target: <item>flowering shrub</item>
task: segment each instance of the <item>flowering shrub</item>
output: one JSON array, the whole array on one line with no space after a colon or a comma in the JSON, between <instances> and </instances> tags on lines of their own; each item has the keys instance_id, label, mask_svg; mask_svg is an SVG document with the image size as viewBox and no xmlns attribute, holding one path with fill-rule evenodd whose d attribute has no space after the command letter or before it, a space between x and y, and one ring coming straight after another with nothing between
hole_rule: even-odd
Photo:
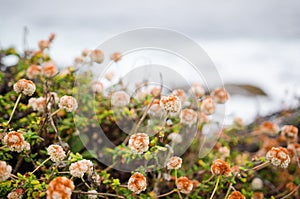
<instances>
[{"instance_id":1,"label":"flowering shrub","mask_svg":"<svg viewBox=\"0 0 300 199\"><path fill-rule=\"evenodd\" d=\"M0 50L0 59L11 54L19 58L18 65L7 67L1 65L0 78L0 198L17 198L134 198L229 198L299 198L300 168L300 147L298 135L299 119L299 109L282 111L276 120L258 118L251 125L245 125L241 119L236 117L231 125L222 128L219 139L208 155L200 159L198 150L205 140L203 130L207 125L214 124L213 117L220 104L225 104L229 100L229 93L223 88L217 88L210 93L199 83L195 83L187 90L178 88L164 94L162 87L150 87L147 91L138 93L136 97L132 97L120 80L111 90L105 88L105 84L99 80L93 81L92 75L87 71L82 79L74 74L84 64L101 64L106 57L116 64L122 61L122 53L118 52L107 55L102 50L83 50L80 57L75 58L73 66L62 69L56 65L48 54L56 35L51 34L49 38L38 42L38 50L25 52L21 55L12 48ZM95 99L81 93L81 101L72 92L79 89L74 84L75 79L79 81L91 80L85 90L92 93ZM95 112L96 124L76 115L76 123L82 127L79 132L75 125L73 115L79 109L85 113ZM104 135L116 146L112 148L96 149L104 143L103 137L95 130L97 125L101 125ZM131 166L132 170L127 172L114 168L117 164ZM191 144L182 155L178 152L191 137ZM106 81L111 82L115 77L113 72L107 72L104 76ZM134 120L134 125L125 133L127 124ZM110 157L111 164L107 165L102 162L106 157ZM82 101L88 106L82 108ZM186 133L182 133L182 129L186 129Z\"/></svg>"}]
</instances>

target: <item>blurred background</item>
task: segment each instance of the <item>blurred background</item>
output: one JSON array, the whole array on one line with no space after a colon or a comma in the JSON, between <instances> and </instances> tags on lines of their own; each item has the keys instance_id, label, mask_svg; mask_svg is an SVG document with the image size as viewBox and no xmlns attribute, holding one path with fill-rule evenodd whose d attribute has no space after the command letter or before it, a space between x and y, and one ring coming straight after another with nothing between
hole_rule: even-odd
<instances>
[{"instance_id":1,"label":"blurred background","mask_svg":"<svg viewBox=\"0 0 300 199\"><path fill-rule=\"evenodd\" d=\"M84 48L92 49L113 36L122 32L141 27L158 27L171 29L183 33L198 43L207 53L215 64L226 85L235 93L228 104L226 112L229 117L239 116L249 123L257 114L262 115L270 113L280 109L296 106L300 91L300 1L294 0L263 0L241 1L237 0L217 1L201 1L197 0L183 1L170 0L158 1L132 0L122 1L112 0L106 1L100 0L80 1L70 0L60 1L56 0L48 1L29 0L25 1L9 0L0 0L0 48L13 46L20 50L24 49L23 42L23 29L25 25L29 29L28 46L36 48L38 40L48 38L49 33L56 33L57 36L51 50L51 55L60 67L65 67L72 64L74 57L79 55ZM257 87L263 90L267 96L260 96L264 93L252 87Z\"/></svg>"}]
</instances>

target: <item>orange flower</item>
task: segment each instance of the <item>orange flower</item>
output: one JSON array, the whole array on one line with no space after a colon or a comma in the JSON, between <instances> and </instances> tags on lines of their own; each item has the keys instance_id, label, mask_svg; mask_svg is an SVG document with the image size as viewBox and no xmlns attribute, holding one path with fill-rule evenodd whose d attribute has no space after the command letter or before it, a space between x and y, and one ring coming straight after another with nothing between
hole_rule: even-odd
<instances>
[{"instance_id":1,"label":"orange flower","mask_svg":"<svg viewBox=\"0 0 300 199\"><path fill-rule=\"evenodd\" d=\"M203 86L198 83L193 83L189 91L189 93L194 95L198 98L200 98L205 94L205 90L204 90Z\"/></svg>"},{"instance_id":2,"label":"orange flower","mask_svg":"<svg viewBox=\"0 0 300 199\"><path fill-rule=\"evenodd\" d=\"M185 194L189 194L192 191L193 187L193 182L186 177L184 176L183 176L177 179L177 187L180 192Z\"/></svg>"},{"instance_id":3,"label":"orange flower","mask_svg":"<svg viewBox=\"0 0 300 199\"><path fill-rule=\"evenodd\" d=\"M54 65L46 65L45 67L44 65L43 71L43 75L44 73L45 77L49 77L48 78L52 77L58 73L58 70L56 66Z\"/></svg>"},{"instance_id":4,"label":"orange flower","mask_svg":"<svg viewBox=\"0 0 300 199\"><path fill-rule=\"evenodd\" d=\"M151 90L151 94L155 97L159 97L161 93L161 88L159 87L155 87Z\"/></svg>"},{"instance_id":5,"label":"orange flower","mask_svg":"<svg viewBox=\"0 0 300 199\"><path fill-rule=\"evenodd\" d=\"M177 169L181 168L182 163L182 159L180 157L174 156L170 158L169 159L167 162L167 169L171 170L172 169Z\"/></svg>"},{"instance_id":6,"label":"orange flower","mask_svg":"<svg viewBox=\"0 0 300 199\"><path fill-rule=\"evenodd\" d=\"M253 199L264 199L264 194L261 192L254 192L252 196L253 196Z\"/></svg>"},{"instance_id":7,"label":"orange flower","mask_svg":"<svg viewBox=\"0 0 300 199\"><path fill-rule=\"evenodd\" d=\"M91 51L90 55L91 61L96 62L96 63L100 64L102 63L104 59L104 55L102 51L100 49L96 49L92 51Z\"/></svg>"},{"instance_id":8,"label":"orange flower","mask_svg":"<svg viewBox=\"0 0 300 199\"><path fill-rule=\"evenodd\" d=\"M36 86L35 85L31 80L21 79L16 83L13 85L15 86L13 86L16 93L21 93L25 95L32 96L36 89Z\"/></svg>"},{"instance_id":9,"label":"orange flower","mask_svg":"<svg viewBox=\"0 0 300 199\"><path fill-rule=\"evenodd\" d=\"M213 99L216 103L223 104L227 101L228 101L229 97L229 93L223 88L218 88L214 90L211 94L211 95Z\"/></svg>"},{"instance_id":10,"label":"orange flower","mask_svg":"<svg viewBox=\"0 0 300 199\"><path fill-rule=\"evenodd\" d=\"M266 156L266 160L270 161L274 166L279 166L283 168L287 168L290 162L290 160L289 153L287 149L282 147L272 147L272 149L267 152Z\"/></svg>"},{"instance_id":11,"label":"orange flower","mask_svg":"<svg viewBox=\"0 0 300 199\"><path fill-rule=\"evenodd\" d=\"M148 150L149 146L149 136L147 134L143 133L138 133L131 135L129 140L129 144L128 145L132 152L137 154L141 154L146 151Z\"/></svg>"},{"instance_id":12,"label":"orange flower","mask_svg":"<svg viewBox=\"0 0 300 199\"><path fill-rule=\"evenodd\" d=\"M57 177L51 181L48 186L47 191L47 199L54 199L58 198L65 199L70 199L71 197L72 191L73 191L75 187L73 181L65 177Z\"/></svg>"},{"instance_id":13,"label":"orange flower","mask_svg":"<svg viewBox=\"0 0 300 199\"><path fill-rule=\"evenodd\" d=\"M162 96L160 100L160 105L165 111L173 113L177 113L179 112L181 108L181 104L180 100L177 96L171 95L169 96Z\"/></svg>"},{"instance_id":14,"label":"orange flower","mask_svg":"<svg viewBox=\"0 0 300 199\"><path fill-rule=\"evenodd\" d=\"M74 97L70 96L66 96L66 95L60 98L59 107L60 109L64 109L68 112L70 112L75 111L78 107L77 101Z\"/></svg>"},{"instance_id":15,"label":"orange flower","mask_svg":"<svg viewBox=\"0 0 300 199\"><path fill-rule=\"evenodd\" d=\"M259 127L259 131L262 133L264 133L270 135L277 135L278 131L279 133L279 129L278 125L270 121L266 121L262 123Z\"/></svg>"},{"instance_id":16,"label":"orange flower","mask_svg":"<svg viewBox=\"0 0 300 199\"><path fill-rule=\"evenodd\" d=\"M186 94L184 90L180 89L175 89L174 91L173 89L172 95L176 96L180 99L181 105L185 105L184 104L186 100Z\"/></svg>"},{"instance_id":17,"label":"orange flower","mask_svg":"<svg viewBox=\"0 0 300 199\"><path fill-rule=\"evenodd\" d=\"M128 189L133 192L137 194L141 193L142 191L146 190L147 186L147 184L145 176L138 172L137 172L133 174L130 178L128 182Z\"/></svg>"},{"instance_id":18,"label":"orange flower","mask_svg":"<svg viewBox=\"0 0 300 199\"><path fill-rule=\"evenodd\" d=\"M293 142L297 142L298 138L298 128L292 125L287 125L283 126L283 127L281 131L281 134L289 141Z\"/></svg>"},{"instance_id":19,"label":"orange flower","mask_svg":"<svg viewBox=\"0 0 300 199\"><path fill-rule=\"evenodd\" d=\"M26 74L29 79L33 79L40 75L42 72L42 67L38 65L30 65L27 70L26 73Z\"/></svg>"},{"instance_id":20,"label":"orange flower","mask_svg":"<svg viewBox=\"0 0 300 199\"><path fill-rule=\"evenodd\" d=\"M208 96L202 101L201 106L201 108L200 106L202 112L207 115L210 115L214 113L216 108L215 104L213 100L210 96Z\"/></svg>"},{"instance_id":21,"label":"orange flower","mask_svg":"<svg viewBox=\"0 0 300 199\"><path fill-rule=\"evenodd\" d=\"M50 42L47 40L40 40L38 44L41 51L42 50L43 50L50 47Z\"/></svg>"},{"instance_id":22,"label":"orange flower","mask_svg":"<svg viewBox=\"0 0 300 199\"><path fill-rule=\"evenodd\" d=\"M183 109L181 112L180 117L181 123L186 124L190 126L191 126L197 122L197 112L191 109Z\"/></svg>"},{"instance_id":23,"label":"orange flower","mask_svg":"<svg viewBox=\"0 0 300 199\"><path fill-rule=\"evenodd\" d=\"M122 56L122 54L118 52L115 52L110 55L110 59L115 62L117 62L121 60Z\"/></svg>"},{"instance_id":24,"label":"orange flower","mask_svg":"<svg viewBox=\"0 0 300 199\"><path fill-rule=\"evenodd\" d=\"M233 191L228 197L228 199L246 199L246 198L243 194L238 191Z\"/></svg>"},{"instance_id":25,"label":"orange flower","mask_svg":"<svg viewBox=\"0 0 300 199\"><path fill-rule=\"evenodd\" d=\"M28 142L26 142L23 136L20 132L12 131L13 132L9 132L7 135L6 134L3 140L5 145L12 151L20 152L24 150L30 150L30 146Z\"/></svg>"},{"instance_id":26,"label":"orange flower","mask_svg":"<svg viewBox=\"0 0 300 199\"><path fill-rule=\"evenodd\" d=\"M215 175L220 175L229 176L231 172L230 165L226 162L220 159L216 159L218 160L213 161L211 168L211 172Z\"/></svg>"}]
</instances>

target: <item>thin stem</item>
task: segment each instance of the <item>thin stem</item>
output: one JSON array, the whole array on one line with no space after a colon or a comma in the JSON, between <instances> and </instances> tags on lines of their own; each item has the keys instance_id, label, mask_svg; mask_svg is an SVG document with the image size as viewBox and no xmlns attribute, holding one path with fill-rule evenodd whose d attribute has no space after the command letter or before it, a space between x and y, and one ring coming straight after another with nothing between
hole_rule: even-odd
<instances>
[{"instance_id":1,"label":"thin stem","mask_svg":"<svg viewBox=\"0 0 300 199\"><path fill-rule=\"evenodd\" d=\"M205 184L212 180L215 176L216 175L211 175L211 177L205 181L201 183L204 184Z\"/></svg>"},{"instance_id":2,"label":"thin stem","mask_svg":"<svg viewBox=\"0 0 300 199\"><path fill-rule=\"evenodd\" d=\"M33 174L34 173L40 168L48 161L51 159L50 157L48 158L41 163L38 167L36 167L32 173Z\"/></svg>"},{"instance_id":3,"label":"thin stem","mask_svg":"<svg viewBox=\"0 0 300 199\"><path fill-rule=\"evenodd\" d=\"M92 195L96 195L102 197L109 196L119 198L125 199L125 197L114 194L108 193L94 193L79 191L73 191L73 193L77 194Z\"/></svg>"},{"instance_id":4,"label":"thin stem","mask_svg":"<svg viewBox=\"0 0 300 199\"><path fill-rule=\"evenodd\" d=\"M219 175L217 179L217 181L214 189L211 195L210 199L213 199L215 193L218 187L220 179L221 176Z\"/></svg>"},{"instance_id":5,"label":"thin stem","mask_svg":"<svg viewBox=\"0 0 300 199\"><path fill-rule=\"evenodd\" d=\"M51 113L50 117L51 117L58 113L61 109L57 109L57 110L52 113Z\"/></svg>"},{"instance_id":6,"label":"thin stem","mask_svg":"<svg viewBox=\"0 0 300 199\"><path fill-rule=\"evenodd\" d=\"M300 187L300 185L298 185L295 189L288 194L281 198L281 199L285 199L288 198L294 194Z\"/></svg>"},{"instance_id":7,"label":"thin stem","mask_svg":"<svg viewBox=\"0 0 300 199\"><path fill-rule=\"evenodd\" d=\"M179 190L177 188L177 192L180 199L183 199Z\"/></svg>"},{"instance_id":8,"label":"thin stem","mask_svg":"<svg viewBox=\"0 0 300 199\"><path fill-rule=\"evenodd\" d=\"M61 145L62 147L63 145L63 143L61 137L59 136L58 131L55 125L52 117L50 115L49 119L52 126L59 140L59 142Z\"/></svg>"},{"instance_id":9,"label":"thin stem","mask_svg":"<svg viewBox=\"0 0 300 199\"><path fill-rule=\"evenodd\" d=\"M155 197L157 198L164 197L169 195L177 191L176 190L175 188L174 190L172 190L164 194L162 194L158 196Z\"/></svg>"},{"instance_id":10,"label":"thin stem","mask_svg":"<svg viewBox=\"0 0 300 199\"><path fill-rule=\"evenodd\" d=\"M14 169L13 173L16 174L23 161L23 157L21 156L19 156L18 159L17 163Z\"/></svg>"},{"instance_id":11,"label":"thin stem","mask_svg":"<svg viewBox=\"0 0 300 199\"><path fill-rule=\"evenodd\" d=\"M225 195L224 199L228 199L227 198L229 195L230 191L232 188L232 183L233 185L232 181L234 181L237 174L234 174L233 178L229 185L226 195Z\"/></svg>"},{"instance_id":12,"label":"thin stem","mask_svg":"<svg viewBox=\"0 0 300 199\"><path fill-rule=\"evenodd\" d=\"M85 184L88 189L92 189L91 188L83 178L82 176L81 178L82 182Z\"/></svg>"},{"instance_id":13,"label":"thin stem","mask_svg":"<svg viewBox=\"0 0 300 199\"><path fill-rule=\"evenodd\" d=\"M248 170L252 170L257 171L264 168L270 164L270 162L268 161L266 162L265 162L250 169Z\"/></svg>"},{"instance_id":14,"label":"thin stem","mask_svg":"<svg viewBox=\"0 0 300 199\"><path fill-rule=\"evenodd\" d=\"M54 168L53 166L52 169L53 169L50 175L49 176L49 182L46 183L49 183L55 172L59 165L57 162Z\"/></svg>"},{"instance_id":15,"label":"thin stem","mask_svg":"<svg viewBox=\"0 0 300 199\"><path fill-rule=\"evenodd\" d=\"M20 100L22 96L22 93L20 93L17 99L17 101L16 101L13 109L9 119L7 123L8 126L11 121L15 111Z\"/></svg>"}]
</instances>

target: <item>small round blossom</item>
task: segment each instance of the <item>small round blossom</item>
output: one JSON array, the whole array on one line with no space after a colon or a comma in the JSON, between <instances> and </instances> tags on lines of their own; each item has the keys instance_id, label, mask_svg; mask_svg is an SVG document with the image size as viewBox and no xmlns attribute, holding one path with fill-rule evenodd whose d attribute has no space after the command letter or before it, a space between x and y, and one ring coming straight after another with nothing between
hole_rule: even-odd
<instances>
[{"instance_id":1,"label":"small round blossom","mask_svg":"<svg viewBox=\"0 0 300 199\"><path fill-rule=\"evenodd\" d=\"M160 100L160 106L167 112L173 113L177 113L179 112L181 108L181 104L180 100L177 96L171 95L169 96L162 96Z\"/></svg>"},{"instance_id":2,"label":"small round blossom","mask_svg":"<svg viewBox=\"0 0 300 199\"><path fill-rule=\"evenodd\" d=\"M181 135L177 133L174 132L168 135L168 139L175 143L179 144L180 143L184 140L183 139Z\"/></svg>"},{"instance_id":3,"label":"small round blossom","mask_svg":"<svg viewBox=\"0 0 300 199\"><path fill-rule=\"evenodd\" d=\"M274 123L269 121L266 121L262 123L259 127L259 131L262 133L264 133L270 135L277 135L279 131L279 129L278 125Z\"/></svg>"},{"instance_id":4,"label":"small round blossom","mask_svg":"<svg viewBox=\"0 0 300 199\"><path fill-rule=\"evenodd\" d=\"M190 126L191 126L197 122L197 112L191 109L183 109L180 114L180 117L181 123L186 124Z\"/></svg>"},{"instance_id":5,"label":"small round blossom","mask_svg":"<svg viewBox=\"0 0 300 199\"><path fill-rule=\"evenodd\" d=\"M147 186L146 177L140 173L138 172L137 172L133 174L130 178L128 182L128 189L133 192L137 194L141 193L141 192L146 190Z\"/></svg>"},{"instance_id":6,"label":"small round blossom","mask_svg":"<svg viewBox=\"0 0 300 199\"><path fill-rule=\"evenodd\" d=\"M0 182L3 181L7 180L10 176L11 175L12 167L5 162L6 161L1 161L0 159Z\"/></svg>"},{"instance_id":7,"label":"small round blossom","mask_svg":"<svg viewBox=\"0 0 300 199\"><path fill-rule=\"evenodd\" d=\"M210 115L214 113L216 108L215 104L213 100L210 96L208 96L202 101L201 106L201 108L200 106L202 112L207 115Z\"/></svg>"},{"instance_id":8,"label":"small round blossom","mask_svg":"<svg viewBox=\"0 0 300 199\"><path fill-rule=\"evenodd\" d=\"M274 166L278 166L283 168L287 168L290 162L290 160L289 153L287 149L282 147L272 147L272 149L267 152L266 156L266 160L271 162Z\"/></svg>"},{"instance_id":9,"label":"small round blossom","mask_svg":"<svg viewBox=\"0 0 300 199\"><path fill-rule=\"evenodd\" d=\"M82 160L81 160L71 164L69 168L70 172L70 173L72 176L80 178L84 176L85 173L89 173L88 174L92 172L93 170L93 164L90 160L86 160L84 159Z\"/></svg>"},{"instance_id":10,"label":"small round blossom","mask_svg":"<svg viewBox=\"0 0 300 199\"><path fill-rule=\"evenodd\" d=\"M233 121L233 123L238 129L242 129L244 127L244 123L242 118L238 117L235 117Z\"/></svg>"},{"instance_id":11,"label":"small round blossom","mask_svg":"<svg viewBox=\"0 0 300 199\"><path fill-rule=\"evenodd\" d=\"M42 50L46 49L50 47L50 42L47 40L40 40L38 44L40 49L41 50Z\"/></svg>"},{"instance_id":12,"label":"small round blossom","mask_svg":"<svg viewBox=\"0 0 300 199\"><path fill-rule=\"evenodd\" d=\"M128 105L130 101L130 97L126 92L122 91L117 91L113 93L111 97L111 102L112 106L121 107Z\"/></svg>"},{"instance_id":13,"label":"small round blossom","mask_svg":"<svg viewBox=\"0 0 300 199\"><path fill-rule=\"evenodd\" d=\"M162 110L160 104L160 100L156 99L154 99L150 107L148 112L149 112L150 115L156 116L160 116L162 112Z\"/></svg>"},{"instance_id":14,"label":"small round blossom","mask_svg":"<svg viewBox=\"0 0 300 199\"><path fill-rule=\"evenodd\" d=\"M238 191L233 191L228 197L228 199L246 199L246 198L243 194Z\"/></svg>"},{"instance_id":15,"label":"small round blossom","mask_svg":"<svg viewBox=\"0 0 300 199\"><path fill-rule=\"evenodd\" d=\"M128 145L132 152L136 154L141 154L146 151L148 150L149 146L149 136L147 134L143 133L138 133L131 135L129 140L129 144Z\"/></svg>"},{"instance_id":16,"label":"small round blossom","mask_svg":"<svg viewBox=\"0 0 300 199\"><path fill-rule=\"evenodd\" d=\"M115 52L110 55L110 59L115 62L117 62L121 60L122 56L122 54L118 52Z\"/></svg>"},{"instance_id":17,"label":"small round blossom","mask_svg":"<svg viewBox=\"0 0 300 199\"><path fill-rule=\"evenodd\" d=\"M251 183L251 186L253 190L259 190L263 188L263 182L259 177L258 179L257 177L253 179Z\"/></svg>"},{"instance_id":18,"label":"small round blossom","mask_svg":"<svg viewBox=\"0 0 300 199\"><path fill-rule=\"evenodd\" d=\"M47 152L53 162L61 162L66 156L66 154L62 147L59 145L54 144L50 145L47 149Z\"/></svg>"},{"instance_id":19,"label":"small round blossom","mask_svg":"<svg viewBox=\"0 0 300 199\"><path fill-rule=\"evenodd\" d=\"M91 52L90 51L89 49L83 49L81 54L83 58L84 57L89 56L87 55Z\"/></svg>"},{"instance_id":20,"label":"small round blossom","mask_svg":"<svg viewBox=\"0 0 300 199\"><path fill-rule=\"evenodd\" d=\"M110 71L110 72L105 73L105 78L109 81L111 81L113 79L114 75L114 73Z\"/></svg>"},{"instance_id":21,"label":"small round blossom","mask_svg":"<svg viewBox=\"0 0 300 199\"><path fill-rule=\"evenodd\" d=\"M194 95L198 98L201 98L203 95L204 97L205 91L203 87L203 86L198 83L193 83L191 86L190 91L189 89L189 93Z\"/></svg>"},{"instance_id":22,"label":"small round blossom","mask_svg":"<svg viewBox=\"0 0 300 199\"><path fill-rule=\"evenodd\" d=\"M10 151L13 151L20 152L24 150L30 150L30 146L28 142L26 142L22 134L18 132L12 131L14 132L11 132L6 135L5 136L3 140L4 140L4 144L8 147Z\"/></svg>"},{"instance_id":23,"label":"small round blossom","mask_svg":"<svg viewBox=\"0 0 300 199\"><path fill-rule=\"evenodd\" d=\"M44 112L46 104L46 99L43 97L36 98L32 97L31 97L28 102L28 104L34 111L43 112Z\"/></svg>"},{"instance_id":24,"label":"small round blossom","mask_svg":"<svg viewBox=\"0 0 300 199\"><path fill-rule=\"evenodd\" d=\"M103 93L104 89L102 82L98 81L94 81L92 84L91 88L92 88L93 93Z\"/></svg>"},{"instance_id":25,"label":"small round blossom","mask_svg":"<svg viewBox=\"0 0 300 199\"><path fill-rule=\"evenodd\" d=\"M229 97L229 93L223 88L218 88L214 90L213 90L211 94L211 95L213 99L216 103L223 104L227 101L228 101Z\"/></svg>"},{"instance_id":26,"label":"small round blossom","mask_svg":"<svg viewBox=\"0 0 300 199\"><path fill-rule=\"evenodd\" d=\"M181 168L182 162L182 158L176 156L172 156L174 157L169 158L167 162L167 169L171 170L172 169L177 169Z\"/></svg>"},{"instance_id":27,"label":"small round blossom","mask_svg":"<svg viewBox=\"0 0 300 199\"><path fill-rule=\"evenodd\" d=\"M228 147L224 146L222 148L221 146L218 150L218 151L221 155L221 159L225 159L225 158L230 156L230 149Z\"/></svg>"},{"instance_id":28,"label":"small round blossom","mask_svg":"<svg viewBox=\"0 0 300 199\"><path fill-rule=\"evenodd\" d=\"M17 189L14 191L10 192L7 196L8 199L22 199L23 194L22 196L22 194L23 190L21 189Z\"/></svg>"},{"instance_id":29,"label":"small round blossom","mask_svg":"<svg viewBox=\"0 0 300 199\"><path fill-rule=\"evenodd\" d=\"M74 60L74 65L78 65L83 64L85 60L84 61L84 57L78 56L80 57L75 57Z\"/></svg>"},{"instance_id":30,"label":"small round blossom","mask_svg":"<svg viewBox=\"0 0 300 199\"><path fill-rule=\"evenodd\" d=\"M180 192L185 194L189 194L192 191L193 187L193 182L186 177L182 176L181 178L180 176L177 180L177 187Z\"/></svg>"},{"instance_id":31,"label":"small round blossom","mask_svg":"<svg viewBox=\"0 0 300 199\"><path fill-rule=\"evenodd\" d=\"M211 172L215 175L220 175L229 176L229 175L231 172L230 165L226 162L220 159L216 159L218 160L213 161L211 168Z\"/></svg>"},{"instance_id":32,"label":"small round blossom","mask_svg":"<svg viewBox=\"0 0 300 199\"><path fill-rule=\"evenodd\" d=\"M159 87L155 87L151 90L151 94L155 97L159 97L161 93L161 88Z\"/></svg>"},{"instance_id":33,"label":"small round blossom","mask_svg":"<svg viewBox=\"0 0 300 199\"><path fill-rule=\"evenodd\" d=\"M60 98L59 107L60 109L64 109L68 112L70 112L75 111L78 107L77 101L74 97L70 96L66 96L66 95Z\"/></svg>"},{"instance_id":34,"label":"small round blossom","mask_svg":"<svg viewBox=\"0 0 300 199\"><path fill-rule=\"evenodd\" d=\"M98 197L96 194L99 193L95 190L89 190L88 193L94 193L94 194L90 194L88 195L88 199L97 199Z\"/></svg>"},{"instance_id":35,"label":"small round blossom","mask_svg":"<svg viewBox=\"0 0 300 199\"><path fill-rule=\"evenodd\" d=\"M297 142L298 136L298 128L292 125L287 125L283 126L283 127L281 131L281 134L288 140L290 141Z\"/></svg>"},{"instance_id":36,"label":"small round blossom","mask_svg":"<svg viewBox=\"0 0 300 199\"><path fill-rule=\"evenodd\" d=\"M26 72L26 76L30 79L33 79L39 76L42 72L42 67L38 65L30 65L27 70Z\"/></svg>"},{"instance_id":37,"label":"small round blossom","mask_svg":"<svg viewBox=\"0 0 300 199\"><path fill-rule=\"evenodd\" d=\"M174 91L173 89L172 95L177 96L179 98L182 105L185 103L186 99L186 94L184 90L180 89L175 89Z\"/></svg>"},{"instance_id":38,"label":"small round blossom","mask_svg":"<svg viewBox=\"0 0 300 199\"><path fill-rule=\"evenodd\" d=\"M254 192L252 196L253 198L254 199L264 199L264 194L261 192Z\"/></svg>"},{"instance_id":39,"label":"small round blossom","mask_svg":"<svg viewBox=\"0 0 300 199\"><path fill-rule=\"evenodd\" d=\"M100 64L102 63L104 59L104 55L102 51L100 49L96 49L92 51L91 50L90 57L92 61L97 63Z\"/></svg>"},{"instance_id":40,"label":"small round blossom","mask_svg":"<svg viewBox=\"0 0 300 199\"><path fill-rule=\"evenodd\" d=\"M56 198L63 199L70 199L71 197L72 192L75 188L73 181L65 177L57 177L51 181L48 186L47 191L47 199L58 199Z\"/></svg>"},{"instance_id":41,"label":"small round blossom","mask_svg":"<svg viewBox=\"0 0 300 199\"><path fill-rule=\"evenodd\" d=\"M58 72L58 70L56 66L52 64L51 65L47 65L43 67L43 74L46 75L44 76L49 78L55 76Z\"/></svg>"},{"instance_id":42,"label":"small round blossom","mask_svg":"<svg viewBox=\"0 0 300 199\"><path fill-rule=\"evenodd\" d=\"M21 93L25 95L32 96L36 89L36 86L35 85L31 80L21 79L16 83L14 85L14 89L16 93Z\"/></svg>"},{"instance_id":43,"label":"small round blossom","mask_svg":"<svg viewBox=\"0 0 300 199\"><path fill-rule=\"evenodd\" d=\"M199 118L199 124L204 124L209 122L209 120L207 116L207 115L200 111L198 112Z\"/></svg>"}]
</instances>

